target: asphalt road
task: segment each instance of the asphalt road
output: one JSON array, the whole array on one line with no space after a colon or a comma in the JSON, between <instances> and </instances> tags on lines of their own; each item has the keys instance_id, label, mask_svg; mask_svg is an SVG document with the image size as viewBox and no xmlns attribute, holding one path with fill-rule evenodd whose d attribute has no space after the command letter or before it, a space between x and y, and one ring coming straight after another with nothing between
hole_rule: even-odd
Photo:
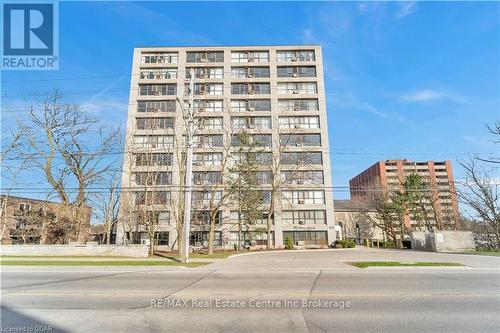
<instances>
[{"instance_id":1,"label":"asphalt road","mask_svg":"<svg viewBox=\"0 0 500 333\"><path fill-rule=\"evenodd\" d=\"M270 253L236 257L199 268L81 267L1 267L1 324L3 332L23 329L27 332L143 332L411 332L500 332L500 258L463 255L447 255L399 251L333 250L329 251ZM435 260L461 262L470 268L378 268L360 269L345 265L346 260Z\"/></svg>"}]
</instances>

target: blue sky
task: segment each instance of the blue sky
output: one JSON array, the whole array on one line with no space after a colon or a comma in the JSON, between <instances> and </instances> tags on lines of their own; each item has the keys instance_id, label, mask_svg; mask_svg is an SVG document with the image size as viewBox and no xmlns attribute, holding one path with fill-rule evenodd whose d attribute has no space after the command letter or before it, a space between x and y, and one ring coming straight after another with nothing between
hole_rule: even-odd
<instances>
[{"instance_id":1,"label":"blue sky","mask_svg":"<svg viewBox=\"0 0 500 333\"><path fill-rule=\"evenodd\" d=\"M320 43L323 47L333 179L335 186L346 186L350 178L379 160L396 158L448 160L454 161L456 178L462 174L455 160L469 154L491 155L500 153L491 141L485 125L500 119L500 4L469 2L418 3L410 2L377 3L367 2L240 2L186 3L164 2L60 2L60 70L51 72L34 71L2 72L3 132L15 115L22 116L22 106L31 99L26 94L60 89L68 100L83 103L88 113L100 116L105 123L125 125L133 47L142 46L278 44ZM348 198L346 189L334 192L335 198Z\"/></svg>"}]
</instances>

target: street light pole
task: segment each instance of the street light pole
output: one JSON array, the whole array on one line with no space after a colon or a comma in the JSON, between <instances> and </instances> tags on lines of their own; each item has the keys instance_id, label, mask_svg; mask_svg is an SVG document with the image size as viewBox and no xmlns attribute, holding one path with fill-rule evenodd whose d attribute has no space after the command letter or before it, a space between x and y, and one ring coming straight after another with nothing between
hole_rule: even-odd
<instances>
[{"instance_id":1,"label":"street light pole","mask_svg":"<svg viewBox=\"0 0 500 333\"><path fill-rule=\"evenodd\" d=\"M187 99L188 104L187 117L187 131L186 142L187 146L186 161L185 188L184 203L183 245L184 248L182 252L181 261L185 263L189 261L189 251L190 231L191 209L192 185L192 174L193 152L193 146L195 126L194 111L194 69L190 69L189 92L189 96Z\"/></svg>"}]
</instances>

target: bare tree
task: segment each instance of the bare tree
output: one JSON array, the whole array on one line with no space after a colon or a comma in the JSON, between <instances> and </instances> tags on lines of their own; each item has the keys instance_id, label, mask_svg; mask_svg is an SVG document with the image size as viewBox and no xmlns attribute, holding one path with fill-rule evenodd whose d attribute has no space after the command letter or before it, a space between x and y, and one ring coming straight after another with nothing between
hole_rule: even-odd
<instances>
[{"instance_id":1,"label":"bare tree","mask_svg":"<svg viewBox=\"0 0 500 333\"><path fill-rule=\"evenodd\" d=\"M491 169L481 168L474 159L459 162L466 172L465 180L461 183L458 191L458 195L461 201L471 209L469 214L471 219L481 227L473 229L480 229L483 234L486 234L491 241L491 246L496 249L500 249L500 215L499 185L498 181L493 175L497 173L495 168Z\"/></svg>"},{"instance_id":2,"label":"bare tree","mask_svg":"<svg viewBox=\"0 0 500 333\"><path fill-rule=\"evenodd\" d=\"M107 177L102 190L94 194L91 200L93 201L93 213L102 223L104 235L103 242L110 245L112 230L117 222L120 205L120 174L118 171L114 171Z\"/></svg>"},{"instance_id":3,"label":"bare tree","mask_svg":"<svg viewBox=\"0 0 500 333\"><path fill-rule=\"evenodd\" d=\"M31 166L42 173L48 183L64 205L73 212L72 222L75 226L75 234L71 239L80 240L84 215L84 208L89 201L88 192L89 187L99 182L115 163L110 157L117 146L119 129L110 129L99 126L99 120L86 115L84 110L79 104L61 103L61 95L55 92L48 95L39 107L32 106L27 117L18 120L18 125L22 132L22 140L17 150L20 156ZM76 195L72 195L71 186L76 187Z\"/></svg>"},{"instance_id":4,"label":"bare tree","mask_svg":"<svg viewBox=\"0 0 500 333\"><path fill-rule=\"evenodd\" d=\"M500 121L497 121L493 126L487 125L487 127L490 133L496 137L490 141L494 142L492 143L499 144L500 142ZM483 158L476 156L475 158L480 161L486 162L489 163L500 164L500 158L497 157Z\"/></svg>"}]
</instances>

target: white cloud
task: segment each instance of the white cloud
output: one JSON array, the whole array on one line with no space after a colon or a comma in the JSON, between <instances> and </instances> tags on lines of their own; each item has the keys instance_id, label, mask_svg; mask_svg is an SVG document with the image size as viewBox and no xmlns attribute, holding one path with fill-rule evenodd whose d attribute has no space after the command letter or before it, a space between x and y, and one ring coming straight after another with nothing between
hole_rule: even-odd
<instances>
[{"instance_id":1,"label":"white cloud","mask_svg":"<svg viewBox=\"0 0 500 333\"><path fill-rule=\"evenodd\" d=\"M465 102L464 98L460 96L442 91L430 89L422 89L424 90L419 90L409 93L402 95L400 99L410 102L422 103L442 100L446 99L455 102Z\"/></svg>"},{"instance_id":2,"label":"white cloud","mask_svg":"<svg viewBox=\"0 0 500 333\"><path fill-rule=\"evenodd\" d=\"M397 19L401 19L415 12L417 8L417 3L412 1L407 1L409 2L404 2L399 4L400 6L400 8L396 16Z\"/></svg>"}]
</instances>

